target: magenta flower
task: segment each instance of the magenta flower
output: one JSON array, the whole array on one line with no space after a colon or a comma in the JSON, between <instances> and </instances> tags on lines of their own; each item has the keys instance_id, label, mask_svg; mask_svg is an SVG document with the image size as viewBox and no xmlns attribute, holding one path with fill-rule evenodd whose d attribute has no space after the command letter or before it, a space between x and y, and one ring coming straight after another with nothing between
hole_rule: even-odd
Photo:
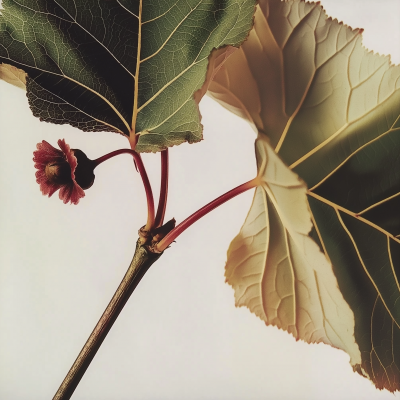
<instances>
[{"instance_id":1,"label":"magenta flower","mask_svg":"<svg viewBox=\"0 0 400 400\"><path fill-rule=\"evenodd\" d=\"M34 153L34 158L35 166L38 170L35 174L37 183L39 183L41 192L45 195L51 196L60 188L59 197L64 203L78 204L80 199L85 196L84 190L92 186L94 179L93 170L95 166L93 161L88 159L82 151L77 149L70 149L70 145L66 144L64 139L59 139L58 144L61 150L56 149L47 142L43 140L42 142L37 144L37 149Z\"/></svg>"}]
</instances>

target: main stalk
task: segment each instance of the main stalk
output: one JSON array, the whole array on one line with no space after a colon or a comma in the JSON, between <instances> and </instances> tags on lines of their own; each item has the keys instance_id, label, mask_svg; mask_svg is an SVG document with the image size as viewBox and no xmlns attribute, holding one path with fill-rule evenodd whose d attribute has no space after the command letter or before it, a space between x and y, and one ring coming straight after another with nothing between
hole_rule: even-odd
<instances>
[{"instance_id":1,"label":"main stalk","mask_svg":"<svg viewBox=\"0 0 400 400\"><path fill-rule=\"evenodd\" d=\"M88 367L123 308L136 287L152 264L160 257L162 253L153 253L149 251L145 245L142 245L139 239L136 245L136 250L131 263L123 279L107 307L87 341L78 356L52 400L66 400L70 399Z\"/></svg>"}]
</instances>

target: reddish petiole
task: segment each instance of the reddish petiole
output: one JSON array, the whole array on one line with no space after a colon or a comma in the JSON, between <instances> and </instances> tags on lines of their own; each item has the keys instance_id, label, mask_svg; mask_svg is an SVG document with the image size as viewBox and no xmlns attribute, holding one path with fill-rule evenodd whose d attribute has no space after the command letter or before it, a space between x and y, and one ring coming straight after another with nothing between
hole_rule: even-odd
<instances>
[{"instance_id":1,"label":"reddish petiole","mask_svg":"<svg viewBox=\"0 0 400 400\"><path fill-rule=\"evenodd\" d=\"M103 156L93 161L96 167L101 163L111 158L121 154L129 154L133 156L135 163L137 169L141 176L146 194L148 210L148 216L146 225L144 229L146 231L150 231L154 227L155 211L154 204L154 200L152 190L149 179L142 160L140 154L133 150L129 149L119 149Z\"/></svg>"},{"instance_id":2,"label":"reddish petiole","mask_svg":"<svg viewBox=\"0 0 400 400\"><path fill-rule=\"evenodd\" d=\"M157 251L161 252L165 250L177 237L194 223L207 214L219 206L240 194L257 186L260 184L259 178L257 177L245 183L240 185L233 189L220 196L203 207L191 215L178 225L171 231L156 245Z\"/></svg>"}]
</instances>

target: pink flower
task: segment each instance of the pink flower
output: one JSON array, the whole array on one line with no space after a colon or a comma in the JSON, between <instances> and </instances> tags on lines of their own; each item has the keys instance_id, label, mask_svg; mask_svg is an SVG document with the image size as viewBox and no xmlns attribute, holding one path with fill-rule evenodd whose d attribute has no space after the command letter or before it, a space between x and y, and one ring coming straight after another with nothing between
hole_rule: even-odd
<instances>
[{"instance_id":1,"label":"pink flower","mask_svg":"<svg viewBox=\"0 0 400 400\"><path fill-rule=\"evenodd\" d=\"M38 170L35 174L37 183L39 183L41 192L45 195L51 196L60 188L59 197L65 203L78 204L80 199L85 196L84 189L88 188L93 184L94 178L93 170L94 166L92 161L88 159L82 151L71 149L64 139L59 139L58 144L61 150L56 149L47 142L43 140L42 142L37 144L37 149L34 153L34 158L35 166Z\"/></svg>"}]
</instances>

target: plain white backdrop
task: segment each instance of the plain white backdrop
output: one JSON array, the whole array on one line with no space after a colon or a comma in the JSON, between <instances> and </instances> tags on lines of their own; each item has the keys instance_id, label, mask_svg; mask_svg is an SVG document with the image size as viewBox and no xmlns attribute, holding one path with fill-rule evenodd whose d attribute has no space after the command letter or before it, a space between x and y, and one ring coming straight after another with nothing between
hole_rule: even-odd
<instances>
[{"instance_id":1,"label":"plain white backdrop","mask_svg":"<svg viewBox=\"0 0 400 400\"><path fill-rule=\"evenodd\" d=\"M24 91L0 81L0 400L40 400L51 399L114 292L131 260L139 228L145 223L146 209L144 191L129 155L123 155L97 167L95 183L78 206L64 205L56 194L50 199L42 196L35 181L32 157L37 143L44 139L56 146L58 138L65 138L72 148L80 148L92 159L119 148L129 146L126 138L112 133L84 133L67 125L61 126L42 123L31 115ZM266 326L246 309L234 307L233 291L224 281L224 264L229 243L239 230L249 209L253 192L247 192L214 211L185 232L150 270L138 287L112 329L73 396L74 400L180 399L191 400L244 399L391 399L400 397L376 390L371 383L353 372L347 354L324 345L308 345L275 328ZM256 171L253 146L255 135L245 122L232 115L207 97L201 103L205 140L195 145L186 144L170 149L170 194L166 218L175 217L178 222L217 196L254 177ZM321 2L330 15L354 27L364 27L364 45L382 54L392 53L394 63L400 62L400 0L326 0ZM157 199L159 183L159 155L143 155Z\"/></svg>"}]
</instances>

